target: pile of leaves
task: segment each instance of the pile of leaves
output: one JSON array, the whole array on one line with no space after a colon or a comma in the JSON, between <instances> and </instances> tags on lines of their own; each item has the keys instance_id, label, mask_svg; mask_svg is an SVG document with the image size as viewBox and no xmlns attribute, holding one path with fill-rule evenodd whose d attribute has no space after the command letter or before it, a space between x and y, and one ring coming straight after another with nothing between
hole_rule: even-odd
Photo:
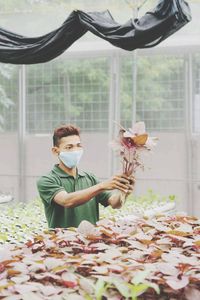
<instances>
[{"instance_id":1,"label":"pile of leaves","mask_svg":"<svg viewBox=\"0 0 200 300\"><path fill-rule=\"evenodd\" d=\"M0 300L5 298L10 300L25 299L48 299L87 300L102 299L106 300L139 299L169 299L196 300L200 298L200 222L197 218L184 215L168 216L160 215L153 219L138 218L133 221L119 221L103 220L99 221L96 227L86 221L82 222L78 228L58 229L47 231L35 236L24 244L20 246L7 244L0 251Z\"/></svg>"},{"instance_id":2,"label":"pile of leaves","mask_svg":"<svg viewBox=\"0 0 200 300\"><path fill-rule=\"evenodd\" d=\"M44 209L42 203L42 201L38 198L33 201L28 203L24 203L20 202L18 203L12 202L9 204L0 204L0 244L9 243L22 243L29 239L32 235L40 232L48 227L44 213ZM151 216L161 212L167 211L174 212L175 205L177 200L174 195L169 195L168 197L157 194L150 189L149 189L145 195L139 196L130 196L123 207L119 210L109 207L105 208L102 206L100 206L100 218L112 218L116 219L127 218L127 216Z\"/></svg>"}]
</instances>

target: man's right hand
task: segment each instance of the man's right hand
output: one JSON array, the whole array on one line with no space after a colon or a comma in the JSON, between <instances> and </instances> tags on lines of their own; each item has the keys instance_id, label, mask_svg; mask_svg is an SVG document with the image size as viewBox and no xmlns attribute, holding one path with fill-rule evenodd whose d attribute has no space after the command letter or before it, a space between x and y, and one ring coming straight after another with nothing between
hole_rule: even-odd
<instances>
[{"instance_id":1,"label":"man's right hand","mask_svg":"<svg viewBox=\"0 0 200 300\"><path fill-rule=\"evenodd\" d=\"M107 190L112 190L117 189L125 193L125 194L128 193L129 190L131 186L130 184L129 177L123 174L121 175L116 175L114 176L110 179L106 181L102 182L101 183L102 189Z\"/></svg>"}]
</instances>

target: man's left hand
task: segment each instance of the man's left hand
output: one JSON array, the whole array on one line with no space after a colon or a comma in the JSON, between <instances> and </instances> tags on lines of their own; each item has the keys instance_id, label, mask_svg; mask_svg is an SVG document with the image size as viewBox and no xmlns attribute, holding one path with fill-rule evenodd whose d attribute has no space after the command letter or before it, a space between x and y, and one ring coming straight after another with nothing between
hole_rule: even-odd
<instances>
[{"instance_id":1,"label":"man's left hand","mask_svg":"<svg viewBox=\"0 0 200 300\"><path fill-rule=\"evenodd\" d=\"M135 183L135 177L132 175L131 175L126 178L129 180L128 189L126 194L126 198L128 196L133 192Z\"/></svg>"}]
</instances>

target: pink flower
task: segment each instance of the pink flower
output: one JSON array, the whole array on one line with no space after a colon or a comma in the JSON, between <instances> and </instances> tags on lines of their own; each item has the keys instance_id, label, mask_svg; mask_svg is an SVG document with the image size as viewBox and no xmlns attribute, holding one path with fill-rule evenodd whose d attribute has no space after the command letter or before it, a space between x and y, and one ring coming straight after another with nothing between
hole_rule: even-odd
<instances>
[{"instance_id":1,"label":"pink flower","mask_svg":"<svg viewBox=\"0 0 200 300\"><path fill-rule=\"evenodd\" d=\"M119 135L118 139L112 142L111 145L113 149L117 150L122 160L123 172L125 174L129 176L136 171L137 168L139 167L143 168L144 167L140 160L139 153L140 155L141 150L145 150L148 151L152 149L156 144L155 142L156 138L153 138L149 137L147 133L146 134L145 123L143 122L138 122L134 124L133 128L125 129L120 124L120 128Z\"/></svg>"},{"instance_id":2,"label":"pink flower","mask_svg":"<svg viewBox=\"0 0 200 300\"><path fill-rule=\"evenodd\" d=\"M135 136L142 135L146 133L145 127L145 123L143 122L139 122L135 123L132 129L130 127L129 129L125 131L124 137L130 137Z\"/></svg>"}]
</instances>

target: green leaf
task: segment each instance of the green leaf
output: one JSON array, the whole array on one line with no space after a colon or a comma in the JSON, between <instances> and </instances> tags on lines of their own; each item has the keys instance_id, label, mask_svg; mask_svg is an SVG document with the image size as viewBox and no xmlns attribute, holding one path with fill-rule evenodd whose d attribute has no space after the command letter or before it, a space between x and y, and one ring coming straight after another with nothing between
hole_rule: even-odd
<instances>
[{"instance_id":1,"label":"green leaf","mask_svg":"<svg viewBox=\"0 0 200 300\"><path fill-rule=\"evenodd\" d=\"M131 291L131 299L133 300L137 300L137 296L141 295L142 294L147 290L149 286L146 284L133 285L129 284L129 287Z\"/></svg>"},{"instance_id":2,"label":"green leaf","mask_svg":"<svg viewBox=\"0 0 200 300\"><path fill-rule=\"evenodd\" d=\"M106 288L106 284L105 283L102 279L98 279L98 280L95 286L95 295L97 300L101 300L104 292L105 292Z\"/></svg>"},{"instance_id":3,"label":"green leaf","mask_svg":"<svg viewBox=\"0 0 200 300\"><path fill-rule=\"evenodd\" d=\"M174 202L176 198L176 196L174 195L169 195L169 200L172 202Z\"/></svg>"},{"instance_id":4,"label":"green leaf","mask_svg":"<svg viewBox=\"0 0 200 300\"><path fill-rule=\"evenodd\" d=\"M141 295L141 294L145 293L148 288L153 288L157 293L158 295L160 292L160 290L158 285L157 284L145 281L145 282L135 285L133 284L128 284L129 287L131 291L131 294L132 300L137 300L137 296Z\"/></svg>"},{"instance_id":5,"label":"green leaf","mask_svg":"<svg viewBox=\"0 0 200 300\"><path fill-rule=\"evenodd\" d=\"M0 241L4 241L3 242L7 241L8 237L6 234L0 234Z\"/></svg>"},{"instance_id":6,"label":"green leaf","mask_svg":"<svg viewBox=\"0 0 200 300\"><path fill-rule=\"evenodd\" d=\"M85 300L93 300L93 299L89 294L85 294L84 296Z\"/></svg>"}]
</instances>

